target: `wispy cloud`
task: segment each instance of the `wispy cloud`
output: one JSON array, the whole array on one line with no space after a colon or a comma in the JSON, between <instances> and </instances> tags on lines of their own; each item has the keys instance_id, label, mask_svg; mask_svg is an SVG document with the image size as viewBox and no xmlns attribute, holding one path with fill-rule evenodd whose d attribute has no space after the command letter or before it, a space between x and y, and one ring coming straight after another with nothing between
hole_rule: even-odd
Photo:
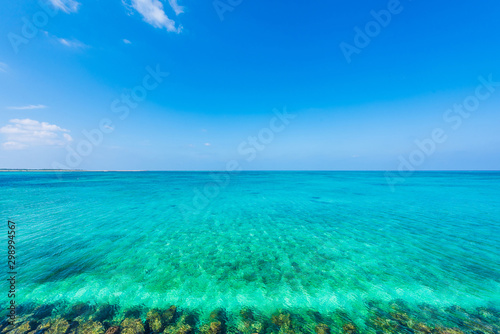
<instances>
[{"instance_id":1,"label":"wispy cloud","mask_svg":"<svg viewBox=\"0 0 500 334\"><path fill-rule=\"evenodd\" d=\"M34 105L18 106L13 106L7 107L7 109L16 110L26 110L39 109L43 109L47 108L47 106L39 104L38 105Z\"/></svg>"},{"instance_id":2,"label":"wispy cloud","mask_svg":"<svg viewBox=\"0 0 500 334\"><path fill-rule=\"evenodd\" d=\"M89 47L85 44L79 41L74 39L72 40L70 40L62 38L57 38L58 42L65 46L72 48L85 48Z\"/></svg>"},{"instance_id":3,"label":"wispy cloud","mask_svg":"<svg viewBox=\"0 0 500 334\"><path fill-rule=\"evenodd\" d=\"M132 42L127 39L123 39L123 42L126 44L132 44Z\"/></svg>"},{"instance_id":4,"label":"wispy cloud","mask_svg":"<svg viewBox=\"0 0 500 334\"><path fill-rule=\"evenodd\" d=\"M2 62L0 62L0 72L6 72L8 67L8 65Z\"/></svg>"},{"instance_id":5,"label":"wispy cloud","mask_svg":"<svg viewBox=\"0 0 500 334\"><path fill-rule=\"evenodd\" d=\"M54 41L65 46L69 48L77 49L81 49L88 48L89 46L78 40L73 38L72 39L62 38L56 36L49 33L48 31L42 30L43 34L51 41Z\"/></svg>"},{"instance_id":6,"label":"wispy cloud","mask_svg":"<svg viewBox=\"0 0 500 334\"><path fill-rule=\"evenodd\" d=\"M124 2L127 0L123 0L124 4L131 7L143 16L144 21L148 23L157 28L166 28L167 31L179 33L182 29L182 26L176 27L175 21L169 18L165 13L162 2L158 0L130 0L130 3Z\"/></svg>"},{"instance_id":7,"label":"wispy cloud","mask_svg":"<svg viewBox=\"0 0 500 334\"><path fill-rule=\"evenodd\" d=\"M176 15L178 15L184 12L184 7L179 5L178 6L177 0L169 0L169 3L172 8L174 11Z\"/></svg>"},{"instance_id":8,"label":"wispy cloud","mask_svg":"<svg viewBox=\"0 0 500 334\"><path fill-rule=\"evenodd\" d=\"M77 12L80 5L80 3L74 0L49 0L52 4L55 7L65 12L66 13L72 13Z\"/></svg>"},{"instance_id":9,"label":"wispy cloud","mask_svg":"<svg viewBox=\"0 0 500 334\"><path fill-rule=\"evenodd\" d=\"M8 122L12 123L0 128L0 134L5 135L6 141L2 143L3 149L9 149L16 150L28 148L34 146L63 146L72 141L72 137L68 134L69 130L64 129L56 125L29 119L13 119Z\"/></svg>"}]
</instances>

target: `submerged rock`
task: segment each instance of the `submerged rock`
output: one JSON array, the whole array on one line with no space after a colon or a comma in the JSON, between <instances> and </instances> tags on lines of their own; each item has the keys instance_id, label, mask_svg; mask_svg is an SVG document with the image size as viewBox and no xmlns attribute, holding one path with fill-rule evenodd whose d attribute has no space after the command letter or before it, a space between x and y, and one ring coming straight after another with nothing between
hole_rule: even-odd
<instances>
[{"instance_id":1,"label":"submerged rock","mask_svg":"<svg viewBox=\"0 0 500 334\"><path fill-rule=\"evenodd\" d=\"M204 325L200 327L200 332L204 334L225 334L227 331L227 326L226 324L228 319L225 309L216 309L210 313L210 323Z\"/></svg>"},{"instance_id":2,"label":"submerged rock","mask_svg":"<svg viewBox=\"0 0 500 334\"><path fill-rule=\"evenodd\" d=\"M272 323L280 327L286 327L290 328L292 324L291 321L291 317L290 313L286 312L280 312L277 314L272 316L271 319Z\"/></svg>"},{"instance_id":3,"label":"submerged rock","mask_svg":"<svg viewBox=\"0 0 500 334\"><path fill-rule=\"evenodd\" d=\"M279 327L279 329L278 333L281 334L296 334L301 333L293 326L292 321L292 317L290 313L286 311L279 311L279 313L272 316L271 318L271 322L275 325Z\"/></svg>"},{"instance_id":4,"label":"submerged rock","mask_svg":"<svg viewBox=\"0 0 500 334\"><path fill-rule=\"evenodd\" d=\"M315 332L318 334L330 334L331 332L329 326L323 323L319 323L315 328Z\"/></svg>"},{"instance_id":5,"label":"submerged rock","mask_svg":"<svg viewBox=\"0 0 500 334\"><path fill-rule=\"evenodd\" d=\"M437 328L433 331L432 331L433 333L440 334L464 334L461 330L454 328Z\"/></svg>"},{"instance_id":6,"label":"submerged rock","mask_svg":"<svg viewBox=\"0 0 500 334\"><path fill-rule=\"evenodd\" d=\"M227 315L225 310L223 309L217 309L213 311L212 311L210 315L210 318L214 320L220 321L221 323L225 323L227 320Z\"/></svg>"},{"instance_id":7,"label":"submerged rock","mask_svg":"<svg viewBox=\"0 0 500 334\"><path fill-rule=\"evenodd\" d=\"M222 334L223 332L223 327L221 322L219 321L213 321L209 324L207 324L203 325L200 329L200 332L204 334Z\"/></svg>"},{"instance_id":8,"label":"submerged rock","mask_svg":"<svg viewBox=\"0 0 500 334\"><path fill-rule=\"evenodd\" d=\"M174 322L176 318L177 312L176 306L172 306L165 311L163 311L156 309L151 310L147 313L146 320L146 329L155 333L159 333L163 332L166 326Z\"/></svg>"},{"instance_id":9,"label":"submerged rock","mask_svg":"<svg viewBox=\"0 0 500 334\"><path fill-rule=\"evenodd\" d=\"M181 326L180 326L177 331L176 334L189 334L193 333L193 328L189 325L185 324Z\"/></svg>"},{"instance_id":10,"label":"submerged rock","mask_svg":"<svg viewBox=\"0 0 500 334\"><path fill-rule=\"evenodd\" d=\"M52 312L56 305L50 304L46 305L42 305L36 308L32 316L35 319L41 319L49 317L52 313Z\"/></svg>"},{"instance_id":11,"label":"submerged rock","mask_svg":"<svg viewBox=\"0 0 500 334\"><path fill-rule=\"evenodd\" d=\"M358 330L356 326L352 323L346 323L348 324L344 324L342 328L344 333L351 334L357 334L358 332Z\"/></svg>"},{"instance_id":12,"label":"submerged rock","mask_svg":"<svg viewBox=\"0 0 500 334\"><path fill-rule=\"evenodd\" d=\"M84 323L79 325L76 329L76 334L104 334L105 330L103 326L100 322L90 321L88 321Z\"/></svg>"},{"instance_id":13,"label":"submerged rock","mask_svg":"<svg viewBox=\"0 0 500 334\"><path fill-rule=\"evenodd\" d=\"M240 315L241 319L235 327L231 328L228 332L234 332L242 334L256 334L263 333L264 326L261 322L254 320L254 315L252 311L248 309L240 310Z\"/></svg>"},{"instance_id":14,"label":"submerged rock","mask_svg":"<svg viewBox=\"0 0 500 334\"><path fill-rule=\"evenodd\" d=\"M219 321L215 321L210 323L210 334L221 334L222 332L222 323Z\"/></svg>"},{"instance_id":15,"label":"submerged rock","mask_svg":"<svg viewBox=\"0 0 500 334\"><path fill-rule=\"evenodd\" d=\"M175 305L171 305L169 309L164 312L163 311L162 317L166 325L174 322L176 320L177 314L177 309Z\"/></svg>"},{"instance_id":16,"label":"submerged rock","mask_svg":"<svg viewBox=\"0 0 500 334\"><path fill-rule=\"evenodd\" d=\"M447 313L447 318L454 323L460 325L458 326L462 326L465 321L469 321L472 320L472 315L468 313L465 309L456 305L454 305L446 309Z\"/></svg>"},{"instance_id":17,"label":"submerged rock","mask_svg":"<svg viewBox=\"0 0 500 334\"><path fill-rule=\"evenodd\" d=\"M478 316L485 321L492 324L497 323L495 324L500 324L500 311L492 308L490 308L481 307L477 309Z\"/></svg>"},{"instance_id":18,"label":"submerged rock","mask_svg":"<svg viewBox=\"0 0 500 334\"><path fill-rule=\"evenodd\" d=\"M284 309L265 317L256 309L246 307L229 314L222 307L212 312L204 319L195 311L178 310L176 306L165 309L152 309L146 314L146 309L138 307L125 312L124 320L118 325L123 318L122 312L118 321L116 317L118 306L104 303L97 308L89 304L82 303L70 306L66 303L57 303L30 307L30 311L19 317L15 327L6 325L4 321L0 323L0 334L156 334L321 334L357 334L361 332L356 324L362 325L361 313L348 314L339 309L334 309L325 313L303 308L296 313ZM412 305L411 309L401 302L392 303L380 302L368 302L365 323L368 334L500 334L500 311L490 307L477 308L471 311L457 306L442 308L438 308L427 305ZM203 324L198 330L199 322Z\"/></svg>"},{"instance_id":19,"label":"submerged rock","mask_svg":"<svg viewBox=\"0 0 500 334\"><path fill-rule=\"evenodd\" d=\"M191 334L194 332L193 328L189 323L190 320L190 316L183 315L175 325L167 326L167 327L163 333L166 334Z\"/></svg>"},{"instance_id":20,"label":"submerged rock","mask_svg":"<svg viewBox=\"0 0 500 334\"><path fill-rule=\"evenodd\" d=\"M143 310L141 307L133 307L133 308L126 310L125 314L124 315L125 318L132 318L136 319L141 317Z\"/></svg>"},{"instance_id":21,"label":"submerged rock","mask_svg":"<svg viewBox=\"0 0 500 334\"><path fill-rule=\"evenodd\" d=\"M22 334L28 333L35 330L39 324L35 321L25 321L12 326L13 325L7 326L6 326L2 329L2 333Z\"/></svg>"},{"instance_id":22,"label":"submerged rock","mask_svg":"<svg viewBox=\"0 0 500 334\"><path fill-rule=\"evenodd\" d=\"M264 333L264 324L258 321L248 322L250 321L241 321L236 328L237 331L243 334L255 334Z\"/></svg>"},{"instance_id":23,"label":"submerged rock","mask_svg":"<svg viewBox=\"0 0 500 334\"><path fill-rule=\"evenodd\" d=\"M0 315L0 330L1 330L9 325L9 318L7 317L8 313L6 312Z\"/></svg>"},{"instance_id":24,"label":"submerged rock","mask_svg":"<svg viewBox=\"0 0 500 334\"><path fill-rule=\"evenodd\" d=\"M8 325L10 324L6 321L8 320L4 320L1 324L0 333L5 333L10 331L14 329L15 327L12 325Z\"/></svg>"},{"instance_id":25,"label":"submerged rock","mask_svg":"<svg viewBox=\"0 0 500 334\"><path fill-rule=\"evenodd\" d=\"M261 322L255 321L251 326L252 333L256 334L257 333L263 333L264 331L264 324Z\"/></svg>"},{"instance_id":26,"label":"submerged rock","mask_svg":"<svg viewBox=\"0 0 500 334\"><path fill-rule=\"evenodd\" d=\"M145 330L142 321L139 319L134 319L126 318L126 319L122 321L121 325L122 329L121 330L121 334L144 334Z\"/></svg>"},{"instance_id":27,"label":"submerged rock","mask_svg":"<svg viewBox=\"0 0 500 334\"><path fill-rule=\"evenodd\" d=\"M430 333L432 332L431 328L426 325L423 323L417 323L410 327L418 334L419 333Z\"/></svg>"},{"instance_id":28,"label":"submerged rock","mask_svg":"<svg viewBox=\"0 0 500 334\"><path fill-rule=\"evenodd\" d=\"M402 312L395 312L390 314L392 318L400 323L401 324L405 326L410 319L410 318L406 313Z\"/></svg>"},{"instance_id":29,"label":"submerged rock","mask_svg":"<svg viewBox=\"0 0 500 334\"><path fill-rule=\"evenodd\" d=\"M45 333L48 328L50 327L50 323L48 322L41 324L36 328L35 332L38 333Z\"/></svg>"},{"instance_id":30,"label":"submerged rock","mask_svg":"<svg viewBox=\"0 0 500 334\"><path fill-rule=\"evenodd\" d=\"M94 307L88 304L84 303L79 303L72 306L71 307L69 311L63 316L67 319L70 320L74 320L77 318L88 318L94 311Z\"/></svg>"},{"instance_id":31,"label":"submerged rock","mask_svg":"<svg viewBox=\"0 0 500 334\"><path fill-rule=\"evenodd\" d=\"M106 304L102 306L92 315L91 319L94 321L97 321L102 323L107 320L112 320L114 317L116 313L118 308L116 305Z\"/></svg>"},{"instance_id":32,"label":"submerged rock","mask_svg":"<svg viewBox=\"0 0 500 334\"><path fill-rule=\"evenodd\" d=\"M146 320L146 328L155 333L159 333L163 331L165 327L165 324L164 324L159 310L151 310L147 313Z\"/></svg>"},{"instance_id":33,"label":"submerged rock","mask_svg":"<svg viewBox=\"0 0 500 334\"><path fill-rule=\"evenodd\" d=\"M183 325L175 327L175 329L174 330L169 332L169 333L174 334L190 334L194 332L193 328L189 325L187 324L183 324Z\"/></svg>"},{"instance_id":34,"label":"submerged rock","mask_svg":"<svg viewBox=\"0 0 500 334\"><path fill-rule=\"evenodd\" d=\"M30 314L32 314L34 311L36 307L36 304L29 302L25 303L23 303L19 305L17 305L16 310L16 314L19 316Z\"/></svg>"},{"instance_id":35,"label":"submerged rock","mask_svg":"<svg viewBox=\"0 0 500 334\"><path fill-rule=\"evenodd\" d=\"M118 326L112 326L110 327L109 327L105 333L106 334L120 334L120 327Z\"/></svg>"},{"instance_id":36,"label":"submerged rock","mask_svg":"<svg viewBox=\"0 0 500 334\"><path fill-rule=\"evenodd\" d=\"M368 326L374 328L377 332L386 333L395 333L399 331L400 325L397 321L391 319L380 317L374 317L376 318L372 318L367 321Z\"/></svg>"},{"instance_id":37,"label":"submerged rock","mask_svg":"<svg viewBox=\"0 0 500 334\"><path fill-rule=\"evenodd\" d=\"M306 313L307 316L315 322L315 323L320 324L324 323L326 319L325 318L321 313L315 310L307 310Z\"/></svg>"},{"instance_id":38,"label":"submerged rock","mask_svg":"<svg viewBox=\"0 0 500 334\"><path fill-rule=\"evenodd\" d=\"M70 327L70 325L68 321L62 318L59 318L54 321L46 324L46 325L41 328L37 328L37 330L43 329L47 328L45 332L47 334L63 334L67 332L67 331Z\"/></svg>"},{"instance_id":39,"label":"submerged rock","mask_svg":"<svg viewBox=\"0 0 500 334\"><path fill-rule=\"evenodd\" d=\"M254 321L254 315L252 310L248 308L243 308L245 309L240 310L240 315L242 320L245 321Z\"/></svg>"}]
</instances>

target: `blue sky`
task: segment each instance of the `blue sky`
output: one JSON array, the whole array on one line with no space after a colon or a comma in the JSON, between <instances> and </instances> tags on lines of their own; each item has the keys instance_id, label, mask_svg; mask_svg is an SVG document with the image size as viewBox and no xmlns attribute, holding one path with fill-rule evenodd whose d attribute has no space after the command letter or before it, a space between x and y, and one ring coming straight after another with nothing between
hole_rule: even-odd
<instances>
[{"instance_id":1,"label":"blue sky","mask_svg":"<svg viewBox=\"0 0 500 334\"><path fill-rule=\"evenodd\" d=\"M225 0L198 2L186 0L112 0L106 1L43 0L38 1L2 1L0 8L0 168L61 168L137 170L225 170L229 162L236 161L242 169L394 170L404 168L412 170L447 169L500 169L500 65L499 22L500 2L488 0L480 4L415 0L367 1L271 1ZM128 95L129 106L122 99Z\"/></svg>"}]
</instances>

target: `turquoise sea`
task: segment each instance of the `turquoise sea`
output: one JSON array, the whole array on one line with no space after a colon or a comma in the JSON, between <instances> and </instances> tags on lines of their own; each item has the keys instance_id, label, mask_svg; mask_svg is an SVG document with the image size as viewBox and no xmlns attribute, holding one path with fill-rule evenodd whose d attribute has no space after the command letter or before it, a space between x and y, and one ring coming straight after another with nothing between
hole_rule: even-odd
<instances>
[{"instance_id":1,"label":"turquoise sea","mask_svg":"<svg viewBox=\"0 0 500 334\"><path fill-rule=\"evenodd\" d=\"M16 222L17 277L16 298L21 316L33 317L37 310L46 309L45 318L63 316L80 304L95 310L111 305L114 311L100 321L109 325L131 314L144 320L151 309L167 309L172 305L186 312L196 312L200 326L213 310L224 310L228 322L239 328L236 319L243 310L251 310L264 318L280 312L289 312L303 323L326 323L340 331L347 322L366 332L376 326L368 319L398 311L432 326L452 327L476 333L479 327L466 327L467 319L483 319L482 332L498 333L500 301L500 172L416 172L391 190L383 172L243 172L232 174L215 172L1 172L0 177L0 217L4 220L3 237L6 249L7 219ZM264 326L250 332L273 332ZM2 293L2 301L7 303L7 293Z\"/></svg>"}]
</instances>

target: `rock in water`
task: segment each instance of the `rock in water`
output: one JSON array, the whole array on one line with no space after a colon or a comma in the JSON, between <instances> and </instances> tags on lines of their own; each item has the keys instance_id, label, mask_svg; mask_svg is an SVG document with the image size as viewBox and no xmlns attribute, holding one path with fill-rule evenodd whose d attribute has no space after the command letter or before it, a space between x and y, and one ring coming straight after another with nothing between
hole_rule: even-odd
<instances>
[{"instance_id":1,"label":"rock in water","mask_svg":"<svg viewBox=\"0 0 500 334\"><path fill-rule=\"evenodd\" d=\"M352 323L348 323L343 326L343 329L344 333L351 334L357 334L358 332L357 327Z\"/></svg>"},{"instance_id":2,"label":"rock in water","mask_svg":"<svg viewBox=\"0 0 500 334\"><path fill-rule=\"evenodd\" d=\"M178 323L174 325L168 326L167 327L163 333L166 334L192 334L194 331L192 327L187 323L187 316L183 315L179 320Z\"/></svg>"},{"instance_id":3,"label":"rock in water","mask_svg":"<svg viewBox=\"0 0 500 334\"><path fill-rule=\"evenodd\" d=\"M70 325L67 320L60 318L59 318L52 322L46 325L50 326L45 333L48 334L64 334L69 329Z\"/></svg>"},{"instance_id":4,"label":"rock in water","mask_svg":"<svg viewBox=\"0 0 500 334\"><path fill-rule=\"evenodd\" d=\"M330 334L331 332L330 328L326 324L320 323L315 328L315 332L318 334Z\"/></svg>"},{"instance_id":5,"label":"rock in water","mask_svg":"<svg viewBox=\"0 0 500 334\"><path fill-rule=\"evenodd\" d=\"M122 330L121 329L121 334L144 334L145 330L141 320L139 319L132 319L128 318L124 320L123 320L121 324Z\"/></svg>"},{"instance_id":6,"label":"rock in water","mask_svg":"<svg viewBox=\"0 0 500 334\"><path fill-rule=\"evenodd\" d=\"M107 334L120 334L120 327L118 326L112 326L104 333Z\"/></svg>"},{"instance_id":7,"label":"rock in water","mask_svg":"<svg viewBox=\"0 0 500 334\"><path fill-rule=\"evenodd\" d=\"M165 324L164 325L170 324L174 322L176 320L177 310L176 306L174 305L173 305L161 315Z\"/></svg>"},{"instance_id":8,"label":"rock in water","mask_svg":"<svg viewBox=\"0 0 500 334\"><path fill-rule=\"evenodd\" d=\"M271 319L272 322L276 325L280 327L287 327L287 328L291 327L291 321L290 314L286 312L281 312L276 315L273 315Z\"/></svg>"},{"instance_id":9,"label":"rock in water","mask_svg":"<svg viewBox=\"0 0 500 334\"><path fill-rule=\"evenodd\" d=\"M159 310L151 310L147 313L146 320L146 328L147 328L154 333L159 333L163 331L165 327L165 325L162 320Z\"/></svg>"},{"instance_id":10,"label":"rock in water","mask_svg":"<svg viewBox=\"0 0 500 334\"><path fill-rule=\"evenodd\" d=\"M76 330L76 334L104 334L105 330L103 326L100 322L88 321L78 326Z\"/></svg>"},{"instance_id":11,"label":"rock in water","mask_svg":"<svg viewBox=\"0 0 500 334\"><path fill-rule=\"evenodd\" d=\"M17 334L23 334L31 332L29 331L34 331L37 327L37 322L33 321L26 321L8 333Z\"/></svg>"}]
</instances>

